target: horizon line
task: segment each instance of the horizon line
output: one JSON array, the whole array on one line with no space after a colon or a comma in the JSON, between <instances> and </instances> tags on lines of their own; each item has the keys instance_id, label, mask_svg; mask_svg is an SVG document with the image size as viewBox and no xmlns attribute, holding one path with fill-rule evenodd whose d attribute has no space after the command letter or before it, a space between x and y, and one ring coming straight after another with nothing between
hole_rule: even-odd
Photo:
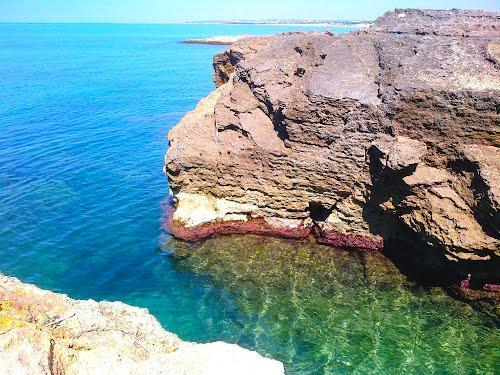
<instances>
[{"instance_id":1,"label":"horizon line","mask_svg":"<svg viewBox=\"0 0 500 375\"><path fill-rule=\"evenodd\" d=\"M255 19L246 20L242 19L229 19L223 20L190 20L168 21L98 21L4 21L0 20L0 24L228 24L239 25L246 24L269 25L274 25L293 24L299 22L306 24L317 24L351 22L357 23L368 22L372 22L376 19L337 19L339 20L328 19L261 19L263 20Z\"/></svg>"}]
</instances>

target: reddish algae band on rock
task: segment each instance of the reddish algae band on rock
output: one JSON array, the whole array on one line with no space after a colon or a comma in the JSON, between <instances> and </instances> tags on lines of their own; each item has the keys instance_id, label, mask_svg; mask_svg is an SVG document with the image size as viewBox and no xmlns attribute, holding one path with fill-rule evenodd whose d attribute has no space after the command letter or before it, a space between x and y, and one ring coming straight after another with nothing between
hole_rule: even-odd
<instances>
[{"instance_id":1,"label":"reddish algae band on rock","mask_svg":"<svg viewBox=\"0 0 500 375\"><path fill-rule=\"evenodd\" d=\"M370 250L374 250L378 251L383 249L384 244L382 239L379 240L371 238L358 235L350 234L342 234L337 232L331 231L326 231L322 229L321 230L318 226L314 226L313 231L315 237L319 243L331 246L338 247L361 249Z\"/></svg>"},{"instance_id":2,"label":"reddish algae band on rock","mask_svg":"<svg viewBox=\"0 0 500 375\"><path fill-rule=\"evenodd\" d=\"M320 229L317 224L305 225L294 227L274 225L262 218L247 217L247 221L215 221L203 224L193 227L188 227L173 218L174 207L167 204L165 207L164 223L163 228L177 238L189 242L194 242L211 237L216 234L251 234L264 235L284 238L304 240L306 239L315 240L319 243L331 246L375 251L382 250L383 246L383 240L377 240L356 235L342 234L337 232Z\"/></svg>"}]
</instances>

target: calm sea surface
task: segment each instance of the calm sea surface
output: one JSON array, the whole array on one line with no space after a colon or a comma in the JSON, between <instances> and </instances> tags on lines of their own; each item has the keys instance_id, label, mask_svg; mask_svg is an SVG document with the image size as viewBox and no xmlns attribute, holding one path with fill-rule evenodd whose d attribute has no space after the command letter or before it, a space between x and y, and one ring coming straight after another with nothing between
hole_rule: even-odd
<instances>
[{"instance_id":1,"label":"calm sea surface","mask_svg":"<svg viewBox=\"0 0 500 375\"><path fill-rule=\"evenodd\" d=\"M161 231L162 206L168 187L162 171L167 131L213 89L211 58L224 47L180 44L183 39L235 34L269 34L301 28L286 26L223 25L32 25L0 24L0 272L48 289L69 294L73 298L117 300L148 308L164 326L184 339L205 342L219 340L233 342L284 362L289 374L402 374L445 374L498 373L500 369L499 329L489 318L448 297L442 290L414 285L385 263L377 273L395 275L388 280L369 279L356 254L250 236L243 239L228 237L186 249ZM331 29L336 34L349 29Z\"/></svg>"}]
</instances>

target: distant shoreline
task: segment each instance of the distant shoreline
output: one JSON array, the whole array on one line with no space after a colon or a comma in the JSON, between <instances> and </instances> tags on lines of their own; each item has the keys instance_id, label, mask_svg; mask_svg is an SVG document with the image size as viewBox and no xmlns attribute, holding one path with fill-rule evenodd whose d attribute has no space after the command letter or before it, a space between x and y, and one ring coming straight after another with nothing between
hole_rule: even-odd
<instances>
[{"instance_id":1,"label":"distant shoreline","mask_svg":"<svg viewBox=\"0 0 500 375\"><path fill-rule=\"evenodd\" d=\"M187 22L186 25L245 25L268 26L305 26L328 27L346 27L357 28L357 29L369 27L372 24L364 21L352 21L348 24L332 23L276 23L279 21L268 21L269 23L265 21L203 21L201 22ZM182 43L189 44L220 45L230 45L241 39L253 36L251 35L218 35L213 37L189 39L182 41Z\"/></svg>"},{"instance_id":2,"label":"distant shoreline","mask_svg":"<svg viewBox=\"0 0 500 375\"><path fill-rule=\"evenodd\" d=\"M360 28L369 27L372 23L372 21L317 21L319 22L311 21L249 21L222 21L187 21L183 24L200 24L223 25L254 25L277 26L313 26L346 27Z\"/></svg>"}]
</instances>

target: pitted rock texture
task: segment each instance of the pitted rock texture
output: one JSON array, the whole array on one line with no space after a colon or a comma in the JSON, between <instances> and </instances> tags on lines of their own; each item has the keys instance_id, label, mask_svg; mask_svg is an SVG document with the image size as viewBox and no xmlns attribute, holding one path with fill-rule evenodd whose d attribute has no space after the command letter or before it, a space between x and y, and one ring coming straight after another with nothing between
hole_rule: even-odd
<instances>
[{"instance_id":1,"label":"pitted rock texture","mask_svg":"<svg viewBox=\"0 0 500 375\"><path fill-rule=\"evenodd\" d=\"M7 375L27 374L31 375L106 374L143 374L147 375L162 374L175 375L194 374L284 374L283 366L280 362L262 357L258 354L235 345L218 342L207 344L199 344L184 342L175 335L164 330L153 316L145 310L118 302L103 302L74 300L62 295L43 290L10 277L0 275L0 373Z\"/></svg>"},{"instance_id":2,"label":"pitted rock texture","mask_svg":"<svg viewBox=\"0 0 500 375\"><path fill-rule=\"evenodd\" d=\"M498 213L500 122L500 73L499 69L500 13L460 10L442 11L405 9L387 13L366 30L336 36L329 33L287 33L275 37L249 38L238 42L214 58L216 91L206 98L170 132L165 168L176 204L182 207L182 194L196 195L201 203L214 198L226 200L233 209L219 211L200 226L205 229L196 238L216 232L234 231L238 224L258 232L251 224L262 218L285 220L274 228L277 234L298 221L302 236L313 235L326 244L380 249L386 239L401 235L431 247L445 259L453 261L479 261L497 264L500 255ZM189 227L189 217L176 216L172 225L174 235L189 239L188 232L196 233L197 227Z\"/></svg>"}]
</instances>

